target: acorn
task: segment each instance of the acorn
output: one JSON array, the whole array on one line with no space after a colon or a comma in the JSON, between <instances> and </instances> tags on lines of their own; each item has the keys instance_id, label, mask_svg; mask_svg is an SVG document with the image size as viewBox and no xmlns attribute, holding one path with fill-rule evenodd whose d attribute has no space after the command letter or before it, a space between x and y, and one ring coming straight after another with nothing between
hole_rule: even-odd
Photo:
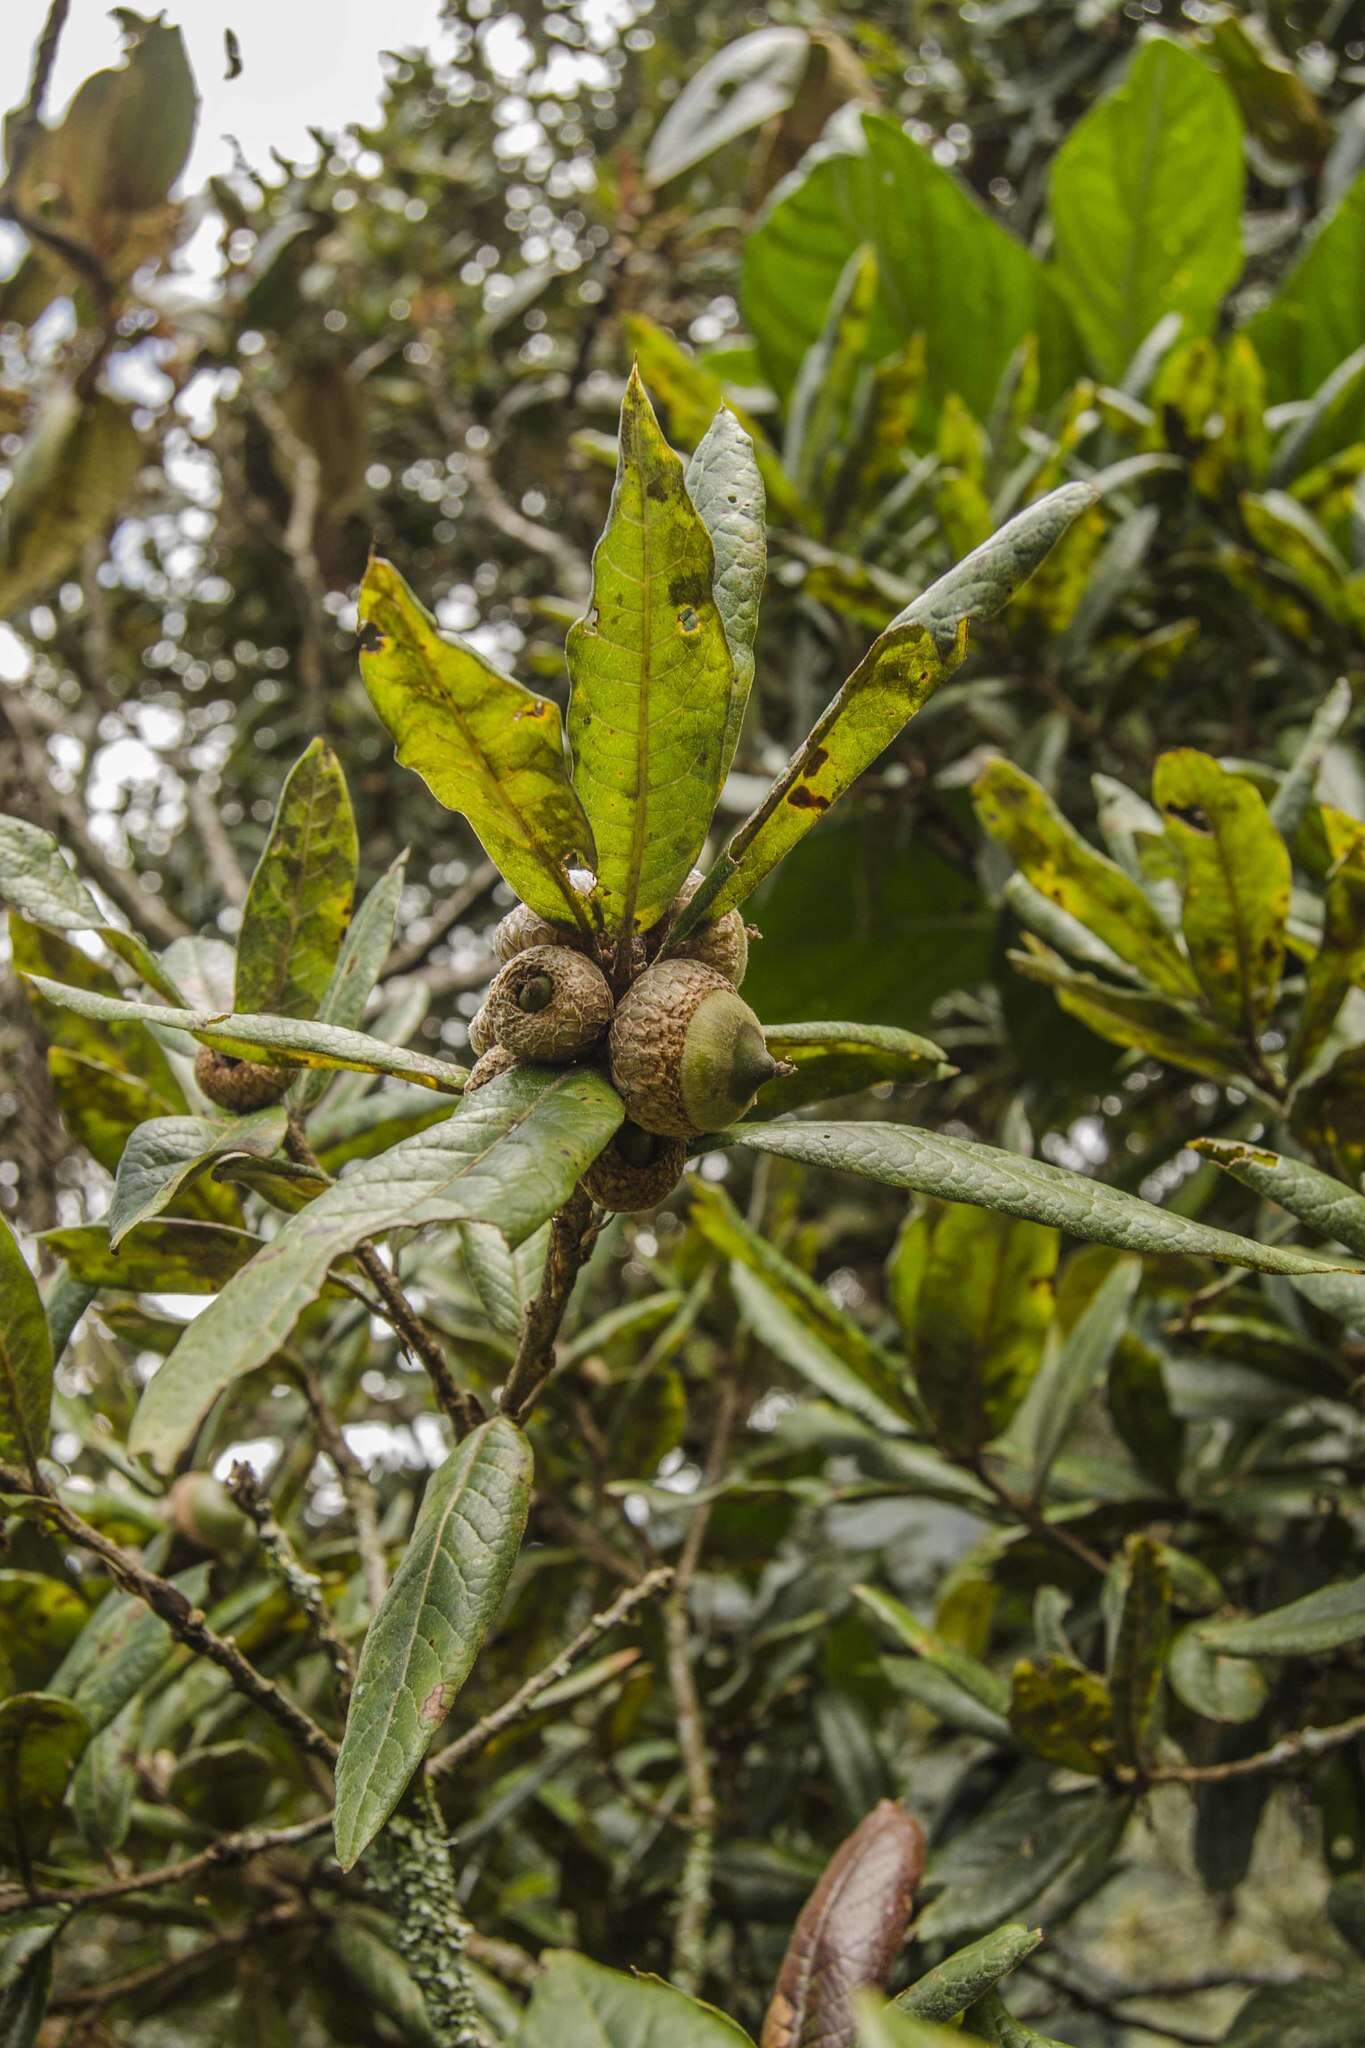
<instances>
[{"instance_id":1,"label":"acorn","mask_svg":"<svg viewBox=\"0 0 1365 2048\"><path fill-rule=\"evenodd\" d=\"M479 1057L469 1074L464 1086L464 1095L468 1096L518 1064L516 1057L504 1046L495 1044Z\"/></svg>"},{"instance_id":2,"label":"acorn","mask_svg":"<svg viewBox=\"0 0 1365 2048\"><path fill-rule=\"evenodd\" d=\"M611 1021L614 1008L610 989L600 969L584 956L561 946L535 946L515 956L493 979L485 1007L496 1041L520 1059L564 1064L582 1057L602 1039Z\"/></svg>"},{"instance_id":3,"label":"acorn","mask_svg":"<svg viewBox=\"0 0 1365 2048\"><path fill-rule=\"evenodd\" d=\"M194 1079L202 1092L214 1105L242 1115L271 1105L283 1098L294 1076L294 1069L235 1058L204 1045L197 1054L194 1067Z\"/></svg>"},{"instance_id":4,"label":"acorn","mask_svg":"<svg viewBox=\"0 0 1365 2048\"><path fill-rule=\"evenodd\" d=\"M746 1113L763 1083L790 1069L768 1054L760 1022L723 974L699 961L668 958L648 968L622 999L609 1035L611 1075L631 1119L655 1134L686 1137L729 1126Z\"/></svg>"},{"instance_id":5,"label":"acorn","mask_svg":"<svg viewBox=\"0 0 1365 2048\"><path fill-rule=\"evenodd\" d=\"M736 987L742 984L748 965L749 943L748 930L738 910L729 910L712 923L705 924L691 933L677 945L669 957L695 959L717 971ZM703 870L693 867L665 917L656 924L646 938L646 953L651 960L655 958L681 912L691 900L704 878Z\"/></svg>"},{"instance_id":6,"label":"acorn","mask_svg":"<svg viewBox=\"0 0 1365 2048\"><path fill-rule=\"evenodd\" d=\"M486 1001L470 1021L468 1028L469 1044L477 1059L493 1049L497 1041L488 1012L488 1006Z\"/></svg>"},{"instance_id":7,"label":"acorn","mask_svg":"<svg viewBox=\"0 0 1365 2048\"><path fill-rule=\"evenodd\" d=\"M498 960L505 965L519 954L534 947L554 945L577 950L582 950L582 939L577 931L547 921L524 904L518 903L495 927L492 937L493 950Z\"/></svg>"},{"instance_id":8,"label":"acorn","mask_svg":"<svg viewBox=\"0 0 1365 2048\"><path fill-rule=\"evenodd\" d=\"M177 1476L167 1496L170 1523L178 1533L200 1549L229 1560L241 1555L256 1543L256 1531L251 1521L233 1499L225 1485L209 1472L191 1471Z\"/></svg>"},{"instance_id":9,"label":"acorn","mask_svg":"<svg viewBox=\"0 0 1365 2048\"><path fill-rule=\"evenodd\" d=\"M653 1208L663 1201L678 1183L686 1164L687 1146L682 1138L657 1135L628 1120L621 1126L602 1153L582 1177L581 1186L601 1206L611 1211L630 1212Z\"/></svg>"}]
</instances>

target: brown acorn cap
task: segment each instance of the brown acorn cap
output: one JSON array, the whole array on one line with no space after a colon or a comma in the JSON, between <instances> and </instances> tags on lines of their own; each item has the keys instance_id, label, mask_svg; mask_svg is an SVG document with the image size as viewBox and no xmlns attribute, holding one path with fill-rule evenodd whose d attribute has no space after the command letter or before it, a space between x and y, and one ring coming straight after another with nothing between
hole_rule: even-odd
<instances>
[{"instance_id":1,"label":"brown acorn cap","mask_svg":"<svg viewBox=\"0 0 1365 2048\"><path fill-rule=\"evenodd\" d=\"M736 987L742 984L748 966L749 938L744 921L737 910L730 910L713 923L705 924L682 940L670 957L696 959L715 969ZM645 936L646 955L651 961L657 956L673 925L704 879L703 869L692 868L665 916Z\"/></svg>"},{"instance_id":2,"label":"brown acorn cap","mask_svg":"<svg viewBox=\"0 0 1365 2048\"><path fill-rule=\"evenodd\" d=\"M464 1093L466 1097L518 1064L515 1055L502 1045L494 1045L480 1056L471 1070L464 1086Z\"/></svg>"},{"instance_id":3,"label":"brown acorn cap","mask_svg":"<svg viewBox=\"0 0 1365 2048\"><path fill-rule=\"evenodd\" d=\"M495 927L492 937L493 951L503 965L530 948L547 945L563 946L575 950L582 950L582 937L576 930L549 922L523 904L518 903Z\"/></svg>"},{"instance_id":4,"label":"brown acorn cap","mask_svg":"<svg viewBox=\"0 0 1365 2048\"><path fill-rule=\"evenodd\" d=\"M581 1057L602 1039L611 1021L613 1005L610 989L600 969L584 956L558 945L533 947L515 956L494 978L485 1007L498 1043L521 1059L565 1064Z\"/></svg>"},{"instance_id":5,"label":"brown acorn cap","mask_svg":"<svg viewBox=\"0 0 1365 2048\"><path fill-rule=\"evenodd\" d=\"M486 1001L470 1021L468 1028L469 1044L477 1059L493 1049L497 1041L489 1016Z\"/></svg>"},{"instance_id":6,"label":"brown acorn cap","mask_svg":"<svg viewBox=\"0 0 1365 2048\"><path fill-rule=\"evenodd\" d=\"M621 1000L609 1037L612 1078L631 1118L652 1133L685 1137L731 1125L751 1107L759 1087L783 1070L767 1051L760 1022L724 976L700 961L668 958L648 968Z\"/></svg>"},{"instance_id":7,"label":"brown acorn cap","mask_svg":"<svg viewBox=\"0 0 1365 2048\"><path fill-rule=\"evenodd\" d=\"M624 1123L582 1178L582 1188L605 1209L627 1213L652 1208L665 1199L680 1180L688 1154L685 1140L650 1133L630 1121Z\"/></svg>"},{"instance_id":8,"label":"brown acorn cap","mask_svg":"<svg viewBox=\"0 0 1365 2048\"><path fill-rule=\"evenodd\" d=\"M195 1082L210 1102L223 1109L243 1114L272 1105L283 1097L294 1077L294 1069L238 1059L204 1045L197 1054L194 1069Z\"/></svg>"}]
</instances>

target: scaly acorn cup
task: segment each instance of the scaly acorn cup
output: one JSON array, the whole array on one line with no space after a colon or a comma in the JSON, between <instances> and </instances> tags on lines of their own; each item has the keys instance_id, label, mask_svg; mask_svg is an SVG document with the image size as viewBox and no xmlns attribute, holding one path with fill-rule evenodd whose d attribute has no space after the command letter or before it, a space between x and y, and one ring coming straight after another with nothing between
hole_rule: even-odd
<instances>
[{"instance_id":1,"label":"scaly acorn cup","mask_svg":"<svg viewBox=\"0 0 1365 2048\"><path fill-rule=\"evenodd\" d=\"M520 1059L563 1064L579 1059L601 1041L613 1017L611 990L599 968L585 957L561 946L537 946L515 956L494 979L484 1008L497 1043Z\"/></svg>"},{"instance_id":2,"label":"scaly acorn cup","mask_svg":"<svg viewBox=\"0 0 1365 2048\"><path fill-rule=\"evenodd\" d=\"M195 1080L202 1093L216 1106L241 1115L279 1102L287 1091L294 1077L294 1070L236 1058L205 1046L197 1054L194 1067Z\"/></svg>"},{"instance_id":3,"label":"scaly acorn cup","mask_svg":"<svg viewBox=\"0 0 1365 2048\"><path fill-rule=\"evenodd\" d=\"M739 910L730 910L713 923L701 926L680 943L670 957L698 960L716 970L736 987L741 985L747 971L749 951L749 934ZM645 936L646 957L652 961L657 957L675 921L705 878L701 868L693 868L666 915Z\"/></svg>"},{"instance_id":4,"label":"scaly acorn cup","mask_svg":"<svg viewBox=\"0 0 1365 2048\"><path fill-rule=\"evenodd\" d=\"M582 1178L581 1186L592 1199L608 1210L627 1213L653 1208L663 1201L680 1180L686 1163L687 1147L684 1139L657 1135L632 1122L624 1123Z\"/></svg>"},{"instance_id":5,"label":"scaly acorn cup","mask_svg":"<svg viewBox=\"0 0 1365 2048\"><path fill-rule=\"evenodd\" d=\"M559 946L582 951L582 935L572 929L549 922L525 905L519 903L500 920L492 935L493 950L499 962L505 964L529 948L544 946Z\"/></svg>"},{"instance_id":6,"label":"scaly acorn cup","mask_svg":"<svg viewBox=\"0 0 1365 2048\"><path fill-rule=\"evenodd\" d=\"M475 1055L476 1060L493 1049L497 1041L488 1012L486 1001L470 1021L468 1032L470 1048Z\"/></svg>"},{"instance_id":7,"label":"scaly acorn cup","mask_svg":"<svg viewBox=\"0 0 1365 2048\"><path fill-rule=\"evenodd\" d=\"M759 1020L723 975L698 960L666 959L646 969L622 999L610 1032L611 1075L631 1119L654 1134L687 1137L730 1126L748 1111L762 1084L791 1069L768 1054Z\"/></svg>"},{"instance_id":8,"label":"scaly acorn cup","mask_svg":"<svg viewBox=\"0 0 1365 2048\"><path fill-rule=\"evenodd\" d=\"M479 1056L468 1076L463 1092L467 1096L516 1066L518 1062L514 1054L504 1046L496 1044Z\"/></svg>"}]
</instances>

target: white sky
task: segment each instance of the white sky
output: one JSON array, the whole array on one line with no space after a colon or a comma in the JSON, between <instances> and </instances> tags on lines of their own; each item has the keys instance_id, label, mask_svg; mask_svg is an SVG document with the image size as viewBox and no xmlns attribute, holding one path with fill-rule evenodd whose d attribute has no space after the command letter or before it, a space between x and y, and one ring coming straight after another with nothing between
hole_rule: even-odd
<instances>
[{"instance_id":1,"label":"white sky","mask_svg":"<svg viewBox=\"0 0 1365 2048\"><path fill-rule=\"evenodd\" d=\"M270 146L310 160L314 152L306 130L311 124L332 131L377 113L381 86L379 51L414 45L432 47L438 42L439 0L164 0L165 17L182 28L201 97L196 145L181 190L194 191L208 174L229 169L232 155L224 135L236 135L249 161L268 166ZM104 0L72 0L46 110L50 119L91 71L119 60L120 39ZM0 46L0 109L9 109L24 98L33 46L46 16L48 0L0 0L5 29ZM241 77L225 83L224 29L236 30L244 68ZM153 16L163 0L138 0L136 11Z\"/></svg>"}]
</instances>

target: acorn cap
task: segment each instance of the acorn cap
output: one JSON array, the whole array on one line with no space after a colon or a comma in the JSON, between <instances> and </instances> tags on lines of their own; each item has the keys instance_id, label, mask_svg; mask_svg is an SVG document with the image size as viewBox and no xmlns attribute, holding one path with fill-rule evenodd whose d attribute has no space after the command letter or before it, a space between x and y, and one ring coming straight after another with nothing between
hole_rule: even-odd
<instances>
[{"instance_id":1,"label":"acorn cap","mask_svg":"<svg viewBox=\"0 0 1365 2048\"><path fill-rule=\"evenodd\" d=\"M294 1076L295 1069L235 1058L204 1045L197 1054L194 1067L194 1079L202 1092L214 1105L238 1114L243 1114L269 1106L279 1101L287 1091Z\"/></svg>"},{"instance_id":2,"label":"acorn cap","mask_svg":"<svg viewBox=\"0 0 1365 2048\"><path fill-rule=\"evenodd\" d=\"M767 1051L760 1022L724 976L700 961L669 958L648 968L620 1001L609 1040L612 1078L631 1119L652 1133L684 1137L726 1127L748 1111L760 1087L783 1070Z\"/></svg>"},{"instance_id":3,"label":"acorn cap","mask_svg":"<svg viewBox=\"0 0 1365 2048\"><path fill-rule=\"evenodd\" d=\"M581 936L577 931L548 922L524 904L518 903L495 927L492 937L493 950L499 961L505 964L521 953L533 947L552 945L582 950Z\"/></svg>"},{"instance_id":4,"label":"acorn cap","mask_svg":"<svg viewBox=\"0 0 1365 2048\"><path fill-rule=\"evenodd\" d=\"M676 1187L686 1164L687 1148L684 1139L654 1134L631 1122L624 1123L582 1178L581 1185L592 1199L608 1210L627 1213L656 1207Z\"/></svg>"},{"instance_id":5,"label":"acorn cap","mask_svg":"<svg viewBox=\"0 0 1365 2048\"><path fill-rule=\"evenodd\" d=\"M489 1015L486 1001L470 1021L468 1028L469 1044L477 1059L493 1049L497 1041Z\"/></svg>"},{"instance_id":6,"label":"acorn cap","mask_svg":"<svg viewBox=\"0 0 1365 2048\"><path fill-rule=\"evenodd\" d=\"M602 1039L612 1019L613 1005L610 989L599 968L584 956L558 945L533 947L515 956L498 974L491 985L485 1008L497 1042L520 1059L563 1064L580 1058Z\"/></svg>"},{"instance_id":7,"label":"acorn cap","mask_svg":"<svg viewBox=\"0 0 1365 2048\"><path fill-rule=\"evenodd\" d=\"M479 1057L469 1074L464 1086L464 1095L468 1096L518 1064L515 1055L502 1045L494 1045Z\"/></svg>"},{"instance_id":8,"label":"acorn cap","mask_svg":"<svg viewBox=\"0 0 1365 2048\"><path fill-rule=\"evenodd\" d=\"M737 910L732 910L688 935L673 951L670 957L695 959L715 969L736 987L742 984L747 969L749 950L749 935L743 919ZM646 935L646 954L651 961L656 958L674 924L705 878L702 868L692 868L665 916Z\"/></svg>"}]
</instances>

